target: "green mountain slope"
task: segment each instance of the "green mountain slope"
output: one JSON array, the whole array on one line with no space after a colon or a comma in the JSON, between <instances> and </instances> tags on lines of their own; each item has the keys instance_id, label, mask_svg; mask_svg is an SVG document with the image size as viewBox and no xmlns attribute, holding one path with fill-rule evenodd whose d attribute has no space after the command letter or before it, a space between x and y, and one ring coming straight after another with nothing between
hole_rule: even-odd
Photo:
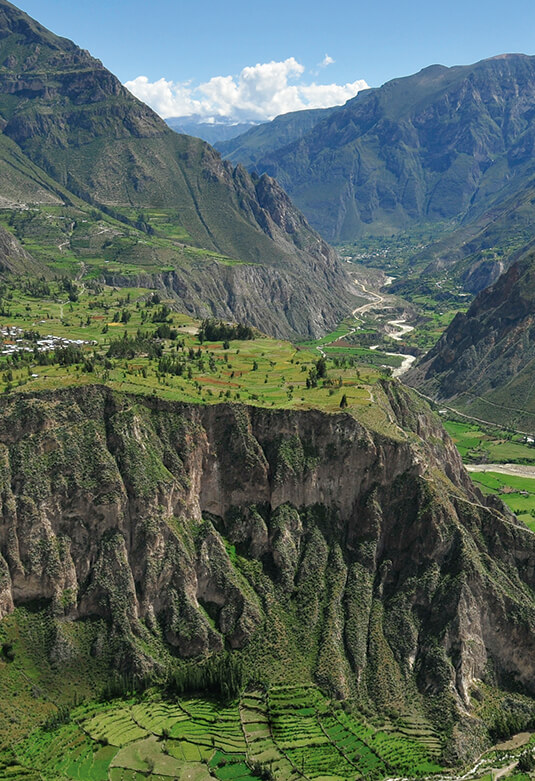
<instances>
[{"instance_id":1,"label":"green mountain slope","mask_svg":"<svg viewBox=\"0 0 535 781\"><path fill-rule=\"evenodd\" d=\"M37 262L34 259L9 232L0 226L0 271L5 271L19 275L25 275L36 276L43 273L43 267Z\"/></svg>"},{"instance_id":2,"label":"green mountain slope","mask_svg":"<svg viewBox=\"0 0 535 781\"><path fill-rule=\"evenodd\" d=\"M276 176L311 222L327 239L337 241L352 240L361 235L386 235L416 223L452 220L456 222L476 219L492 206L524 187L534 174L532 113L535 103L535 58L519 55L505 55L471 65L450 68L434 65L412 76L391 81L380 88L364 91L319 123L301 139L265 156L255 167Z\"/></svg>"},{"instance_id":3,"label":"green mountain slope","mask_svg":"<svg viewBox=\"0 0 535 781\"><path fill-rule=\"evenodd\" d=\"M261 409L232 404L205 406L129 396L98 386L4 398L1 403L0 447L3 459L0 537L0 613L10 625L12 611L32 601L47 623L43 669L64 659L68 670L83 656L76 634L85 632L91 658L86 669L107 663L133 674L176 670L177 660L219 655L227 648L243 664L248 678L257 683L314 681L337 697L355 697L370 710L396 717L405 712L427 713L450 739L450 759L457 749L468 754L485 739L481 722L463 723L464 736L473 735L470 747L452 729L472 702L471 693L485 700L485 686L518 687L533 696L535 589L532 568L520 565L534 552L535 537L498 502L486 502L470 482L452 442L426 407L395 381L376 385L373 393L392 421L391 434L380 433L345 413ZM0 661L0 681L9 681L13 672ZM530 719L534 706L527 698L524 719ZM13 649L17 660L23 642L20 635Z\"/></svg>"},{"instance_id":4,"label":"green mountain slope","mask_svg":"<svg viewBox=\"0 0 535 781\"><path fill-rule=\"evenodd\" d=\"M0 208L8 208L24 205L28 202L34 204L60 204L72 197L69 193L37 166L32 163L15 143L5 135L0 134L0 175L2 184L0 196Z\"/></svg>"},{"instance_id":5,"label":"green mountain slope","mask_svg":"<svg viewBox=\"0 0 535 781\"><path fill-rule=\"evenodd\" d=\"M215 146L225 158L236 164L241 163L251 170L266 155L287 145L299 139L307 133L321 120L331 115L338 107L322 109L315 109L292 112L279 116L271 121L252 128L231 139L217 142Z\"/></svg>"},{"instance_id":6,"label":"green mountain slope","mask_svg":"<svg viewBox=\"0 0 535 781\"><path fill-rule=\"evenodd\" d=\"M456 407L477 417L531 432L535 427L535 392L533 368L535 359L535 256L532 251L513 265L494 285L479 294L466 314L458 314L436 345L425 357L422 362L405 375L406 382L440 401L449 400Z\"/></svg>"},{"instance_id":7,"label":"green mountain slope","mask_svg":"<svg viewBox=\"0 0 535 781\"><path fill-rule=\"evenodd\" d=\"M101 63L71 42L58 37L7 2L0 0L0 127L3 133L0 148L0 171L19 166L4 197L12 204L20 201L37 203L75 200L74 195L121 218L137 223L140 209L171 211L181 239L176 241L176 259L169 262L169 251L162 264L182 268L184 243L252 265L245 280L242 268L231 271L214 263L207 281L228 290L225 303L204 288L203 275L193 274L200 315L210 313L232 316L233 310L247 311L247 293L261 288L264 312L257 312L253 323L260 326L272 303L276 311L267 321L265 329L275 334L316 333L332 328L350 308L349 280L328 246L314 233L277 184L267 177L251 178L243 168L232 168L205 142L175 133L149 108L133 97ZM296 311L291 317L280 302L296 301ZM152 244L155 257L161 250L157 243ZM173 288L178 301L179 285Z\"/></svg>"}]
</instances>

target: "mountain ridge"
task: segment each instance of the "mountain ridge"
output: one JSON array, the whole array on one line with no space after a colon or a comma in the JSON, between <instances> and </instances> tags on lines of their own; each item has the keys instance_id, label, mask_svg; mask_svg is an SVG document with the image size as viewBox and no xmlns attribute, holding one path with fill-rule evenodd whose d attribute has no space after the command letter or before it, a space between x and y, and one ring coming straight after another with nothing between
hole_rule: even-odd
<instances>
[{"instance_id":1,"label":"mountain ridge","mask_svg":"<svg viewBox=\"0 0 535 781\"><path fill-rule=\"evenodd\" d=\"M305 109L277 116L271 121L257 125L231 139L217 142L215 146L225 159L229 160L235 164L241 163L248 169L254 168L256 164L265 154L287 145L303 136L322 119L328 117L340 107L336 106L330 108L318 109Z\"/></svg>"},{"instance_id":2,"label":"mountain ridge","mask_svg":"<svg viewBox=\"0 0 535 781\"><path fill-rule=\"evenodd\" d=\"M408 371L405 378L407 383L433 397L439 402L448 401L463 411L480 418L522 430L532 430L535 423L535 410L532 400L532 364L535 357L533 324L535 315L535 255L532 247L530 252L516 261L494 284L478 294L467 313L458 313L437 343L414 368Z\"/></svg>"},{"instance_id":3,"label":"mountain ridge","mask_svg":"<svg viewBox=\"0 0 535 781\"><path fill-rule=\"evenodd\" d=\"M243 159L250 169L274 175L321 234L331 242L350 242L366 236L386 237L412 227L447 223L450 236L444 249L431 243L418 260L448 265L448 252L469 263L472 254L479 263L489 245L508 250L514 236L517 250L523 244L525 232L533 229L535 218L532 207L520 202L512 213L510 205L535 184L535 168L532 163L533 137L531 119L535 104L535 59L528 55L507 53L466 66L430 66L411 76L395 79L378 88L363 91L291 143L252 161L245 149ZM481 238L474 242L471 254L466 247L465 232L479 223ZM495 224L497 214L504 225L498 231ZM516 213L521 224L520 231L515 223ZM239 146L239 138L230 143Z\"/></svg>"},{"instance_id":4,"label":"mountain ridge","mask_svg":"<svg viewBox=\"0 0 535 781\"><path fill-rule=\"evenodd\" d=\"M209 122L200 115L191 115L189 116L180 116L166 117L165 121L168 126L176 132L201 138L205 141L213 145L217 148L216 143L226 141L244 133L251 128L259 124L257 121L217 121Z\"/></svg>"},{"instance_id":5,"label":"mountain ridge","mask_svg":"<svg viewBox=\"0 0 535 781\"><path fill-rule=\"evenodd\" d=\"M176 134L150 109L129 93L101 62L65 39L59 38L4 0L0 1L0 113L2 128L0 170L7 169L14 154L23 162L12 186L12 203L25 194L25 201L52 201L81 198L87 203L132 222L131 210L169 209L186 236L187 243L234 260L271 268L258 283L265 295L263 315L280 287L289 299L295 286L301 311L297 318L304 330L299 335L318 335L333 328L351 308L351 281L329 247L309 226L277 184L270 177L251 178L244 169L222 161L216 150L200 140ZM212 264L211 271L215 282L230 288L225 316L235 299L246 312L243 272ZM204 304L194 312L201 316L224 314L219 302L210 298L202 273L193 273L188 286ZM297 335L283 307L266 321L273 333L282 336ZM183 243L177 242L176 269L183 269ZM179 303L179 286L168 291ZM315 312L307 309L308 299L318 305ZM157 242L152 251L160 252Z\"/></svg>"},{"instance_id":6,"label":"mountain ridge","mask_svg":"<svg viewBox=\"0 0 535 781\"><path fill-rule=\"evenodd\" d=\"M483 498L471 483L449 438L420 400L391 380L375 390L399 428L399 436L386 436L363 426L350 415L253 408L231 404L204 406L130 397L96 386L1 399L0 448L5 465L1 496L5 521L0 527L0 602L4 616L29 599L50 599L58 624L93 615L107 619L114 638L123 644L116 662L141 673L158 662L146 650L159 634L180 657L196 657L228 647L244 654L262 638L266 669L295 649L321 686L344 698L357 691L380 709L403 708L408 698L441 703L455 724L483 679L500 686L513 678L527 690L533 691L531 627L535 621L535 584L528 568L519 564L535 555L534 536L497 501ZM519 664L518 647L527 650Z\"/></svg>"}]
</instances>

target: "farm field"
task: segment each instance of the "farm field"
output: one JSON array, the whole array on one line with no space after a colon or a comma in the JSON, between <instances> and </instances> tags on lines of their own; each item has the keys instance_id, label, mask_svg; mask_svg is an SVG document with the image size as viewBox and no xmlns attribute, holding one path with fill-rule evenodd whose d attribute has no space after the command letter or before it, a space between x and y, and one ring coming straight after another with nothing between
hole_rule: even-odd
<instances>
[{"instance_id":1,"label":"farm field","mask_svg":"<svg viewBox=\"0 0 535 781\"><path fill-rule=\"evenodd\" d=\"M507 505L531 530L535 532L535 479L511 475L506 475L495 472L471 472L470 477L484 494L497 494Z\"/></svg>"},{"instance_id":2,"label":"farm field","mask_svg":"<svg viewBox=\"0 0 535 781\"><path fill-rule=\"evenodd\" d=\"M443 424L455 443L465 463L506 463L535 464L535 448L526 443L521 435L512 435L499 429L483 428L475 423L466 423L445 419Z\"/></svg>"},{"instance_id":3,"label":"farm field","mask_svg":"<svg viewBox=\"0 0 535 781\"><path fill-rule=\"evenodd\" d=\"M188 696L166 700L154 692L114 701L80 705L71 710L64 722L53 728L36 730L0 755L1 778L28 779L88 779L92 781L128 781L176 779L183 781L207 781L211 779L238 781L260 778L294 781L305 779L340 781L359 778L380 779L395 775L413 777L441 772L437 759L442 745L429 725L421 725L420 731L409 723L374 727L362 717L342 710L339 703L331 703L312 685L271 687L268 691L248 691L232 703L223 703L204 698Z\"/></svg>"},{"instance_id":4,"label":"farm field","mask_svg":"<svg viewBox=\"0 0 535 781\"><path fill-rule=\"evenodd\" d=\"M151 290L135 287L118 289L93 281L78 282L66 279L52 282L19 282L17 286L0 285L0 392L28 392L99 383L128 392L196 403L239 402L273 408L304 409L317 408L330 412L346 409L369 425L381 428L389 427L388 416L377 402L382 393L379 381L389 375L388 369L373 366L362 359L358 349L322 356L313 343L306 346L266 337L258 331L240 332L230 327L227 338L216 330L220 338L203 338L198 335L202 322L172 310L173 303ZM46 340L51 344L44 352L41 346ZM400 359L385 357L394 364Z\"/></svg>"},{"instance_id":5,"label":"farm field","mask_svg":"<svg viewBox=\"0 0 535 781\"><path fill-rule=\"evenodd\" d=\"M382 337L375 328L370 329L361 327L362 320L351 317L347 317L336 330L316 340L301 342L297 345L302 349L316 349L331 358L348 358L353 359L360 364L386 368L395 368L401 365L402 357L391 354L383 349L373 349L359 344L359 335L373 334L375 341L382 341ZM363 298L359 300L364 303L370 300ZM349 337L351 341L346 341L344 337Z\"/></svg>"},{"instance_id":6,"label":"farm field","mask_svg":"<svg viewBox=\"0 0 535 781\"><path fill-rule=\"evenodd\" d=\"M524 441L525 437L514 435L499 429L446 419L442 422L458 448L464 463L472 465L483 464L508 464L531 465L535 464L535 447ZM531 530L535 532L535 479L519 475L514 475L491 471L476 471L475 466L470 468L470 477L483 493L498 495L514 514L526 524Z\"/></svg>"}]
</instances>

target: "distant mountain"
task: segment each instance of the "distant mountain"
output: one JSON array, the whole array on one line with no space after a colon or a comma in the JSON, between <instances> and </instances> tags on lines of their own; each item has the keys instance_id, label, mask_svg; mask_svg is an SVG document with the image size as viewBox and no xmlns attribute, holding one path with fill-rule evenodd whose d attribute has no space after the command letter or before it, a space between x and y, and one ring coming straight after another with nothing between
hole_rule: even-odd
<instances>
[{"instance_id":1,"label":"distant mountain","mask_svg":"<svg viewBox=\"0 0 535 781\"><path fill-rule=\"evenodd\" d=\"M535 404L534 381L535 349L535 253L532 248L531 252L515 263L495 284L478 295L467 313L457 315L436 345L419 364L405 375L404 381L440 402L450 402L457 408L483 419L525 430L535 431Z\"/></svg>"},{"instance_id":2,"label":"distant mountain","mask_svg":"<svg viewBox=\"0 0 535 781\"><path fill-rule=\"evenodd\" d=\"M233 124L228 121L208 122L198 115L193 115L188 117L169 117L165 121L168 126L177 133L189 135L200 138L205 141L213 145L217 142L221 142L226 141L246 132L251 128L256 126L259 122L249 121Z\"/></svg>"},{"instance_id":3,"label":"distant mountain","mask_svg":"<svg viewBox=\"0 0 535 781\"><path fill-rule=\"evenodd\" d=\"M334 326L350 307L349 279L330 248L314 233L278 185L267 176L251 178L244 169L222 161L218 153L201 140L175 133L147 106L131 95L101 63L67 39L59 38L5 0L0 0L0 165L0 173L9 172L2 198L7 202L65 202L76 197L125 219L139 221L140 210L167 210L182 230L181 242L176 241L176 257L167 258L176 271L153 284L165 284L180 303L197 316L242 317L263 330L276 335L318 334ZM184 242L241 263L219 263L212 255L208 274L206 264L183 266ZM153 239L152 252L157 257L163 248Z\"/></svg>"},{"instance_id":4,"label":"distant mountain","mask_svg":"<svg viewBox=\"0 0 535 781\"><path fill-rule=\"evenodd\" d=\"M314 109L291 112L277 117L271 121L258 125L227 141L222 140L214 145L224 157L235 164L241 163L251 170L255 170L256 165L265 155L275 151L301 138L307 133L321 120L326 118L340 107L333 107L324 109Z\"/></svg>"},{"instance_id":5,"label":"distant mountain","mask_svg":"<svg viewBox=\"0 0 535 781\"><path fill-rule=\"evenodd\" d=\"M390 291L404 296L427 284L435 286L436 278L446 270L449 278L456 278L468 293L476 294L496 281L501 273L530 250L535 229L535 181L531 181L512 194L489 206L487 210L473 219L465 219L451 230L441 231L442 235L415 252L410 259L408 276L401 276L393 284Z\"/></svg>"},{"instance_id":6,"label":"distant mountain","mask_svg":"<svg viewBox=\"0 0 535 781\"><path fill-rule=\"evenodd\" d=\"M535 58L518 54L500 56L471 65L448 68L435 64L410 77L396 79L379 88L366 90L320 121L301 137L254 160L244 152L240 158L258 172L267 172L278 179L317 230L329 241L349 241L368 234L389 236L400 229L424 223L451 221L451 227L481 219L491 209L499 211L505 202L533 184L535 177L535 124ZM532 203L522 215L534 226L535 208Z\"/></svg>"}]
</instances>

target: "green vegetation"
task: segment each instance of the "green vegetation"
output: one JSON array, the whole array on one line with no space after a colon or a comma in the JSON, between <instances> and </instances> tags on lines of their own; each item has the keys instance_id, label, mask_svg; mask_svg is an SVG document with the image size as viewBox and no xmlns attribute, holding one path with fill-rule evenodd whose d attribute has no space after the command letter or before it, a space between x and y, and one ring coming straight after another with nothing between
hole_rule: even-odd
<instances>
[{"instance_id":1,"label":"green vegetation","mask_svg":"<svg viewBox=\"0 0 535 781\"><path fill-rule=\"evenodd\" d=\"M341 710L338 703L329 703L316 687L309 686L274 686L267 691L251 690L227 704L201 697L164 699L152 689L139 696L107 703L87 703L71 709L67 721L53 729L39 728L0 755L0 762L17 769L18 779L34 773L47 781L62 778L96 781L143 778L216 778L222 781L259 778L295 781L299 778L343 780L356 778L381 779L394 773L414 777L440 772L442 768L435 760L436 752L421 742L417 731L411 736L403 733L404 724L373 726L361 716Z\"/></svg>"},{"instance_id":2,"label":"green vegetation","mask_svg":"<svg viewBox=\"0 0 535 781\"><path fill-rule=\"evenodd\" d=\"M485 494L497 494L518 517L530 528L535 532L535 479L492 472L471 472L471 478Z\"/></svg>"},{"instance_id":3,"label":"green vegetation","mask_svg":"<svg viewBox=\"0 0 535 781\"><path fill-rule=\"evenodd\" d=\"M157 394L165 398L206 403L238 401L269 407L304 408L317 407L336 412L345 394L348 410L368 416L381 412L369 409L374 387L385 372L363 365L356 350L347 354L330 353L323 360L312 343L306 347L264 337L239 324L196 321L171 309L172 302L147 289L134 287L114 288L95 280L79 281L67 277L57 281L13 281L0 284L0 348L9 354L0 355L0 391L42 390L82 384L104 383L114 388L142 394ZM40 347L46 336L79 342L69 344L58 342L47 349ZM321 359L322 372L317 369Z\"/></svg>"},{"instance_id":4,"label":"green vegetation","mask_svg":"<svg viewBox=\"0 0 535 781\"><path fill-rule=\"evenodd\" d=\"M505 88L494 60L434 72L430 79L428 69L359 95L331 115L316 119L316 124L277 144L281 119L222 145L234 161L241 160L258 171L275 172L309 220L328 240L342 244L344 257L353 257L401 276L398 292L405 296L438 286L433 297L438 301L451 295L447 277L454 277L468 294L486 287L515 251L530 244L532 237L534 192L529 172L529 156L515 157L513 178L511 151L525 140L525 127L518 127L512 135L503 134L503 118L516 109L525 79L533 80L533 63L527 75L525 58L509 56L506 65L510 80ZM489 99L476 100L470 90L463 92L461 84L478 84L479 94L501 96L498 114ZM472 167L476 151L484 149L488 165ZM498 155L491 151L498 136L502 147ZM369 171L376 186L370 188ZM444 153L446 136L448 153ZM388 192L387 198L376 196Z\"/></svg>"},{"instance_id":5,"label":"green vegetation","mask_svg":"<svg viewBox=\"0 0 535 781\"><path fill-rule=\"evenodd\" d=\"M2 183L0 226L0 270L50 278L62 273L83 281L96 278L134 286L140 283L164 288L193 314L228 318L239 312L239 318L276 335L316 334L324 327L329 327L349 309L351 300L345 275L333 267L334 255L328 246L312 231L273 179L254 176L223 163L217 151L199 139L175 133L152 110L133 97L99 60L66 39L56 36L14 6L3 3L0 48L0 111L4 124L0 146L0 176ZM292 289L292 312L285 306L288 288Z\"/></svg>"},{"instance_id":6,"label":"green vegetation","mask_svg":"<svg viewBox=\"0 0 535 781\"><path fill-rule=\"evenodd\" d=\"M42 204L37 208L23 210L12 208L0 208L0 226L12 233L31 256L50 272L93 279L106 275L116 275L128 278L143 273L162 273L178 268L191 266L193 261L213 261L225 265L238 262L221 254L184 244L188 237L175 225L175 234L165 228L167 223L161 221L161 211L145 210L143 216L148 225L152 225L153 214L157 215L149 235L141 229L139 220L133 215L117 213L113 216L90 206L75 198L72 205L52 205ZM169 221L174 216L169 212Z\"/></svg>"},{"instance_id":7,"label":"green vegetation","mask_svg":"<svg viewBox=\"0 0 535 781\"><path fill-rule=\"evenodd\" d=\"M535 463L535 448L533 444L525 441L527 437L489 426L483 428L480 424L444 419L444 426L454 441L465 463L506 463L529 464Z\"/></svg>"},{"instance_id":8,"label":"green vegetation","mask_svg":"<svg viewBox=\"0 0 535 781\"><path fill-rule=\"evenodd\" d=\"M535 448L533 442L526 442L526 436L490 426L483 426L479 424L462 422L458 420L446 419L444 425L457 447L465 463L474 465L487 463L494 464L508 464L531 465L535 464ZM535 531L535 478L485 471L470 471L470 477L483 493L498 495L515 515L521 519L529 528Z\"/></svg>"},{"instance_id":9,"label":"green vegetation","mask_svg":"<svg viewBox=\"0 0 535 781\"><path fill-rule=\"evenodd\" d=\"M230 169L207 144L171 133L153 112L141 106L98 61L40 27L7 3L1 7L7 32L0 40L0 69L11 86L0 97L4 136L0 144L3 207L0 211L0 392L5 394L2 503L10 525L0 559L0 609L13 610L11 600L46 593L46 602L18 607L0 623L0 777L124 781L147 779L330 781L426 776L440 772L446 739L453 734L452 654L442 641L456 621L443 608L464 578L451 578L450 559L466 563L492 590L493 603L511 606L511 625L533 607L520 573L492 566L488 539L469 530L484 527L477 507L448 516L454 484L419 475L423 455L440 472L441 431L429 417L433 448L417 440L427 413L415 398L387 379L402 360L366 303L324 338L295 345L262 334L319 334L355 307L331 251L308 227L273 181ZM398 349L424 350L465 304L458 282L443 275L410 280L404 289L420 320ZM161 400L213 404L233 401L270 409L321 409L332 434L324 444L311 415L278 416L234 404L213 411ZM532 724L532 702L522 710L515 702L488 723L497 733ZM439 566L433 555L417 556L421 538L453 541ZM398 247L390 268L401 273L416 248ZM474 165L466 156L452 173L456 189ZM342 462L346 474L323 477L323 466ZM360 217L349 210L343 235L351 235ZM355 480L362 488L347 498L339 487ZM380 173L382 162L368 151L362 160ZM383 486L383 466L392 463L393 485ZM410 554L403 560L396 538L406 539ZM394 228L383 213L373 229ZM312 421L311 429L288 424L288 419ZM285 504L269 502L279 489ZM332 181L321 198L334 196ZM236 311L245 322L227 322ZM453 204L449 187L444 212Z\"/></svg>"},{"instance_id":10,"label":"green vegetation","mask_svg":"<svg viewBox=\"0 0 535 781\"><path fill-rule=\"evenodd\" d=\"M535 396L533 392L533 368L535 357L535 346L532 336L531 321L535 294L534 275L535 255L529 247L508 270L497 279L490 292L479 294L466 314L459 314L450 325L440 341L424 360L420 368L411 379L425 393L452 405L461 413L523 433L533 438L535 430Z\"/></svg>"}]
</instances>

